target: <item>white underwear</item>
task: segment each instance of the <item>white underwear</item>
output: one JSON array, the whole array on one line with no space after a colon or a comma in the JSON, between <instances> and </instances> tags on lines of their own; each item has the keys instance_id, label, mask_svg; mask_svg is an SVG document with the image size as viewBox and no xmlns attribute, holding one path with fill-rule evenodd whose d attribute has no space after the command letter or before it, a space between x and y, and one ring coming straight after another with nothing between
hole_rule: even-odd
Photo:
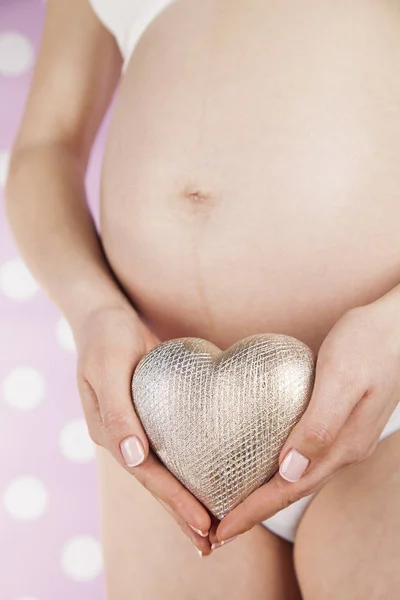
<instances>
[{"instance_id":1,"label":"white underwear","mask_svg":"<svg viewBox=\"0 0 400 600\"><path fill-rule=\"evenodd\" d=\"M277 535L291 542L295 541L296 532L302 517L308 505L311 501L314 495L314 493L294 503L285 509L277 513L272 517L261 523L264 526ZM399 403L390 418L380 437L380 441L400 429L400 403Z\"/></svg>"},{"instance_id":2,"label":"white underwear","mask_svg":"<svg viewBox=\"0 0 400 600\"><path fill-rule=\"evenodd\" d=\"M89 0L94 12L98 18L114 37L117 43L124 60L123 67L124 72L135 47L144 32L150 24L173 0Z\"/></svg>"}]
</instances>

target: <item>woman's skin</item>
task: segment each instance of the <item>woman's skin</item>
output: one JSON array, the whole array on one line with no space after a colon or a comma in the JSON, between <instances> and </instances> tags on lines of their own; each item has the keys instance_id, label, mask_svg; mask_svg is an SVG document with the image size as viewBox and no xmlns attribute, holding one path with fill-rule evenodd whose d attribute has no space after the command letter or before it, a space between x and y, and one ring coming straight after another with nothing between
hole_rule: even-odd
<instances>
[{"instance_id":1,"label":"woman's skin","mask_svg":"<svg viewBox=\"0 0 400 600\"><path fill-rule=\"evenodd\" d=\"M400 336L400 219L398 157L400 153L400 18L398 2L355 1L338 6L336 2L309 0L299 5L291 1L185 0L172 5L147 29L132 57L118 95L104 165L100 243L85 200L84 176L93 140L120 77L122 59L114 40L98 21L85 0L49 0L44 36L28 102L11 160L6 204L13 231L29 267L71 323L78 349L78 384L90 433L98 447L106 573L110 599L264 599L345 600L394 598L398 588L396 557L400 554L398 433L377 445L378 438L399 398ZM162 339L196 334L224 348L244 336L263 331L287 333L306 341L318 355L316 384L309 408L281 453L281 472L217 524L199 502L163 467L151 451L130 399L130 379L138 360ZM292 546L258 524L300 497L321 489L306 512L296 537L293 568ZM305 473L282 473L282 462L293 447L305 457L290 464L307 467ZM206 557L200 560L175 523ZM217 544L242 533L226 547Z\"/></svg>"}]
</instances>

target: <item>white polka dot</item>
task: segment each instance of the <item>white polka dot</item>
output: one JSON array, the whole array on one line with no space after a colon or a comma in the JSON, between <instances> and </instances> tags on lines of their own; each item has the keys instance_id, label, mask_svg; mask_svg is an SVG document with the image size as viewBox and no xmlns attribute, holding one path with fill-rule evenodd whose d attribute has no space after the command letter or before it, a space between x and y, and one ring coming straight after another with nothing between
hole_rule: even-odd
<instances>
[{"instance_id":1,"label":"white polka dot","mask_svg":"<svg viewBox=\"0 0 400 600\"><path fill-rule=\"evenodd\" d=\"M95 579L100 573L102 569L102 555L101 546L98 540L90 536L77 536L70 539L63 548L61 554L61 565L64 572L69 578L75 581L89 581Z\"/></svg>"},{"instance_id":2,"label":"white polka dot","mask_svg":"<svg viewBox=\"0 0 400 600\"><path fill-rule=\"evenodd\" d=\"M11 75L20 75L24 73L32 66L34 57L34 51L32 46L27 37L16 32L9 31L11 32L4 32L0 34L0 74L8 76Z\"/></svg>"},{"instance_id":3,"label":"white polka dot","mask_svg":"<svg viewBox=\"0 0 400 600\"><path fill-rule=\"evenodd\" d=\"M30 476L22 476L15 480L7 487L3 497L4 507L15 519L25 521L31 521L36 519L44 514L48 506L48 496L47 491L43 483L37 478Z\"/></svg>"},{"instance_id":4,"label":"white polka dot","mask_svg":"<svg viewBox=\"0 0 400 600\"><path fill-rule=\"evenodd\" d=\"M86 463L92 460L95 455L95 447L89 435L86 423L84 419L75 419L66 424L63 428L60 434L59 441L60 449L63 456L67 459L73 462Z\"/></svg>"},{"instance_id":5,"label":"white polka dot","mask_svg":"<svg viewBox=\"0 0 400 600\"><path fill-rule=\"evenodd\" d=\"M74 339L72 331L67 321L62 317L58 322L56 328L56 338L59 344L65 349L69 351L74 352L76 348Z\"/></svg>"},{"instance_id":6,"label":"white polka dot","mask_svg":"<svg viewBox=\"0 0 400 600\"><path fill-rule=\"evenodd\" d=\"M38 289L38 284L32 276L22 260L19 258L8 260L0 269L0 289L4 295L12 299L19 300L24 300L32 298L36 293Z\"/></svg>"},{"instance_id":7,"label":"white polka dot","mask_svg":"<svg viewBox=\"0 0 400 600\"><path fill-rule=\"evenodd\" d=\"M0 188L4 188L5 186L7 177L10 158L10 152L6 151L1 151L0 154Z\"/></svg>"},{"instance_id":8,"label":"white polka dot","mask_svg":"<svg viewBox=\"0 0 400 600\"><path fill-rule=\"evenodd\" d=\"M43 401L46 390L46 386L44 378L34 367L20 366L10 372L3 381L2 388L3 396L6 402L12 407L22 411L31 410L35 408Z\"/></svg>"}]
</instances>

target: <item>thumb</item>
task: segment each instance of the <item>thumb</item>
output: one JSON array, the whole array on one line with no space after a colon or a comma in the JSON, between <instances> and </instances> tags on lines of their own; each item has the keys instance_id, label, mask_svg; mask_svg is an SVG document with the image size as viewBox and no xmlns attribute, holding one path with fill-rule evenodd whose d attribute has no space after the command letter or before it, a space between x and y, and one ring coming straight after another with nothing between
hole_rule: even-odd
<instances>
[{"instance_id":1,"label":"thumb","mask_svg":"<svg viewBox=\"0 0 400 600\"><path fill-rule=\"evenodd\" d=\"M327 454L334 443L355 406L363 395L357 378L349 377L343 369L338 369L334 364L326 365L321 361L317 364L315 384L310 402L303 416L290 434L281 451L279 461L279 472L284 479L290 482L297 482L312 463L318 460Z\"/></svg>"},{"instance_id":2,"label":"thumb","mask_svg":"<svg viewBox=\"0 0 400 600\"><path fill-rule=\"evenodd\" d=\"M131 369L113 362L113 366L107 377L98 382L96 391L103 425L110 450L117 460L126 467L136 467L145 461L149 452L149 445L147 437L140 421L134 409L131 391Z\"/></svg>"}]
</instances>

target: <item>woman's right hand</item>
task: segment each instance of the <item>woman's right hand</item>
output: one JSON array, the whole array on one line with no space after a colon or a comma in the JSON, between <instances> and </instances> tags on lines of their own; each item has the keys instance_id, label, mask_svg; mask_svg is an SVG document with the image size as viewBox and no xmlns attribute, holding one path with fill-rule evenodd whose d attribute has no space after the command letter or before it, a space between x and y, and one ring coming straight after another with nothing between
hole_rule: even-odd
<instances>
[{"instance_id":1,"label":"woman's right hand","mask_svg":"<svg viewBox=\"0 0 400 600\"><path fill-rule=\"evenodd\" d=\"M140 359L160 342L140 319L132 308L124 306L102 308L88 317L75 335L78 353L78 386L90 435L95 443L109 450L117 461L145 487L174 517L182 529L201 552L205 555L211 552L208 536L211 520L206 509L166 468L149 448L148 440L139 419L134 410L131 394L131 381L133 372Z\"/></svg>"}]
</instances>

